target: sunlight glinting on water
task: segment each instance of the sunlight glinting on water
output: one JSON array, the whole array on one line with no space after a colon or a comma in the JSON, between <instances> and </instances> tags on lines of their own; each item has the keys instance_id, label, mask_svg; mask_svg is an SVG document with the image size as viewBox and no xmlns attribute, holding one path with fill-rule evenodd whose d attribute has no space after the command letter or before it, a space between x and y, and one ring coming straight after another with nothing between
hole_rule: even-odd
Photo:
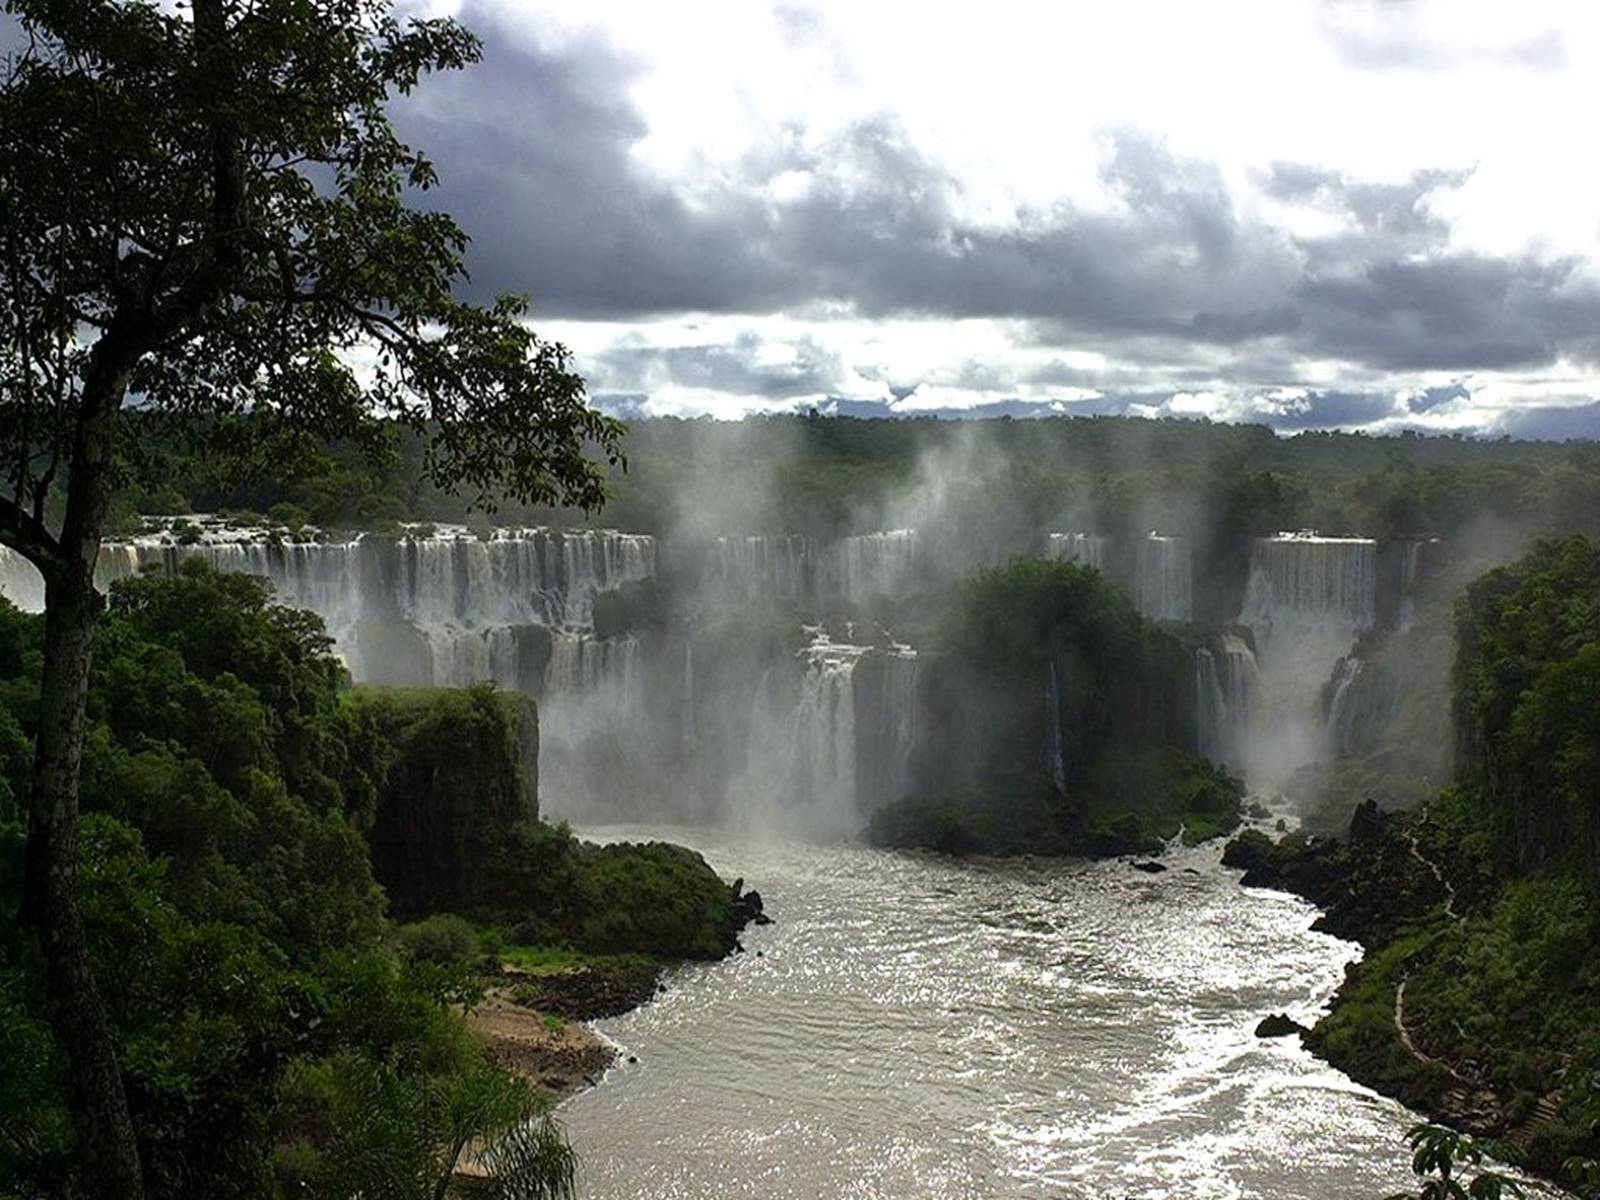
<instances>
[{"instance_id":1,"label":"sunlight glinting on water","mask_svg":"<svg viewBox=\"0 0 1600 1200\"><path fill-rule=\"evenodd\" d=\"M582 1161L582 1193L597 1200L705 1198L1078 1197L1310 1200L1385 1196L1407 1182L1406 1113L1316 1061L1293 1040L1261 1041L1252 1033L1259 1018L1279 1010L1310 1023L1358 949L1309 929L1315 910L1291 897L1241 888L1211 847L1177 853L1166 873L1146 876L1119 862L967 863L846 846L812 847L672 829L726 876L741 875L762 893L776 924L746 932L747 953L722 964L684 967L653 1004L600 1027L638 1058L560 1109ZM606 829L601 838L665 836L665 831Z\"/></svg>"}]
</instances>

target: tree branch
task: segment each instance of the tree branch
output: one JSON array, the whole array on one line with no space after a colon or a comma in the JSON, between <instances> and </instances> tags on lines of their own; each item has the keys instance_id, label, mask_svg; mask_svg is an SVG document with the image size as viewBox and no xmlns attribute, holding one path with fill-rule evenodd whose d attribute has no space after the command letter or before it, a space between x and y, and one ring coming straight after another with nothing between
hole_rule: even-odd
<instances>
[{"instance_id":1,"label":"tree branch","mask_svg":"<svg viewBox=\"0 0 1600 1200\"><path fill-rule=\"evenodd\" d=\"M0 542L19 553L47 576L66 565L68 560L59 542L49 531L46 526L31 513L11 500L0 496Z\"/></svg>"}]
</instances>

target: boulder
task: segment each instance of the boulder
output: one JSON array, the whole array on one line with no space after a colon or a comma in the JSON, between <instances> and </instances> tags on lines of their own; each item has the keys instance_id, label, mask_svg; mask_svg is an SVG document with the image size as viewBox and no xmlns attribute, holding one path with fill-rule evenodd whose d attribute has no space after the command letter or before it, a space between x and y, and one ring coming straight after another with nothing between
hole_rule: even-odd
<instances>
[{"instance_id":1,"label":"boulder","mask_svg":"<svg viewBox=\"0 0 1600 1200\"><path fill-rule=\"evenodd\" d=\"M1255 1036L1264 1039L1280 1038L1307 1032L1304 1026L1282 1013L1270 1015L1259 1022L1255 1030Z\"/></svg>"}]
</instances>

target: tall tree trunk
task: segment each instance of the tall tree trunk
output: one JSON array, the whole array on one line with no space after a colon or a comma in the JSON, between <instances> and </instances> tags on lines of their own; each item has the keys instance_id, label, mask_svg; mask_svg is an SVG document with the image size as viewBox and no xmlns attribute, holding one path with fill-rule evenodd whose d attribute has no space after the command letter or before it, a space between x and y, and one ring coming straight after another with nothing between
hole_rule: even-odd
<instances>
[{"instance_id":1,"label":"tall tree trunk","mask_svg":"<svg viewBox=\"0 0 1600 1200\"><path fill-rule=\"evenodd\" d=\"M101 600L93 587L94 568L111 493L115 424L126 387L126 361L107 338L97 347L86 380L73 447L66 518L60 540L64 558L46 573L46 633L34 779L31 791L23 917L37 934L44 961L50 1022L70 1060L75 1126L81 1153L79 1181L87 1194L110 1200L142 1200L144 1193L139 1154L108 1021L92 971L79 900L78 843L79 784L93 632Z\"/></svg>"}]
</instances>

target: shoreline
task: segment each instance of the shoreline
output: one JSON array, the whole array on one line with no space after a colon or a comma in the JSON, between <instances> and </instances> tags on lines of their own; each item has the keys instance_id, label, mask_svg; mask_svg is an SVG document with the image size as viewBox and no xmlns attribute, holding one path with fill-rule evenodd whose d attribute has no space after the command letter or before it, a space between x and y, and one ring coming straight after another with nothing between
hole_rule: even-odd
<instances>
[{"instance_id":1,"label":"shoreline","mask_svg":"<svg viewBox=\"0 0 1600 1200\"><path fill-rule=\"evenodd\" d=\"M618 1046L595 1031L586 1021L566 1019L512 1002L507 988L494 988L465 1016L469 1030L483 1042L492 1057L502 1066L532 1082L556 1104L599 1083L621 1052Z\"/></svg>"},{"instance_id":2,"label":"shoreline","mask_svg":"<svg viewBox=\"0 0 1600 1200\"><path fill-rule=\"evenodd\" d=\"M1542 1143L1559 1118L1560 1092L1521 1097L1493 1077L1493 1065L1540 1048L1511 1049L1488 1043L1451 1052L1430 1047L1414 1016L1408 1016L1407 984L1416 966L1430 959L1432 940L1468 921L1455 880L1421 845L1428 832L1428 812L1381 813L1370 803L1358 810L1343 838L1316 838L1297 844L1239 837L1228 844L1222 865L1244 871L1238 885L1300 896L1319 910L1312 927L1360 946L1363 955L1346 966L1344 976L1313 1026L1293 1029L1309 1052L1358 1084L1404 1105L1422 1121L1509 1146L1517 1156L1506 1164L1542 1184L1569 1192L1574 1184L1561 1155Z\"/></svg>"}]
</instances>

